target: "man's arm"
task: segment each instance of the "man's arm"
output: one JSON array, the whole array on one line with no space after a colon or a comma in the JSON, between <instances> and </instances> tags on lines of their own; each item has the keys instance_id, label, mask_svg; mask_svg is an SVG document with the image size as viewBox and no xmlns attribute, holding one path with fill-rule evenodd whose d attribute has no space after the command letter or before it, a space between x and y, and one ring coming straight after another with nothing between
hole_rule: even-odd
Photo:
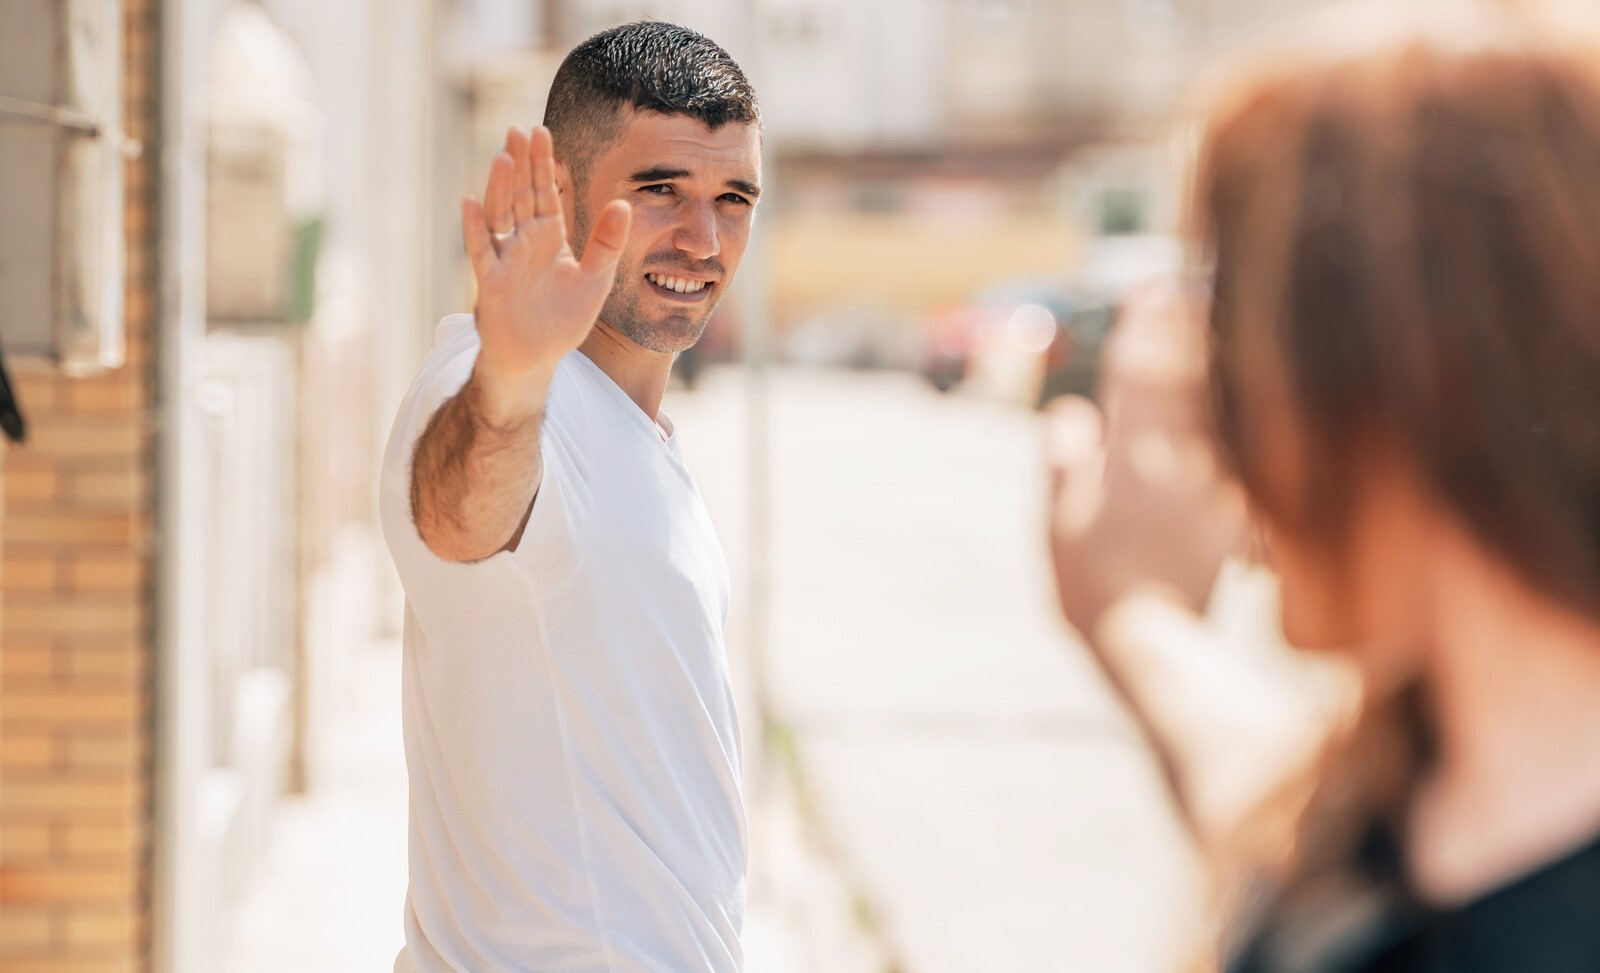
<instances>
[{"instance_id":1,"label":"man's arm","mask_svg":"<svg viewBox=\"0 0 1600 973\"><path fill-rule=\"evenodd\" d=\"M497 413L476 371L465 386L437 410L419 439L413 459L410 500L412 517L424 542L435 555L450 561L475 561L516 546L527 520L541 479L540 432L549 378L537 375L521 401L538 406Z\"/></svg>"},{"instance_id":2,"label":"man's arm","mask_svg":"<svg viewBox=\"0 0 1600 973\"><path fill-rule=\"evenodd\" d=\"M471 379L435 412L415 445L410 481L411 516L424 543L437 557L453 561L477 561L515 545L528 518L541 479L540 427L556 364L587 337L608 294L628 231L631 213L625 202L612 201L599 214L580 262L569 247L549 132L541 127L530 136L512 128L503 151L494 158L484 202L468 197L462 201L463 235L479 291L475 323L481 347Z\"/></svg>"}]
</instances>

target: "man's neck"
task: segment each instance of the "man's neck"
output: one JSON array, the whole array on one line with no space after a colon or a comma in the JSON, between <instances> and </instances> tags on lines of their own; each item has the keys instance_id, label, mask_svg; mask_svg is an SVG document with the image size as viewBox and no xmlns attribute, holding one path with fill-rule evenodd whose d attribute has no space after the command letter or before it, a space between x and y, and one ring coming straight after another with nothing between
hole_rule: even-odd
<instances>
[{"instance_id":1,"label":"man's neck","mask_svg":"<svg viewBox=\"0 0 1600 973\"><path fill-rule=\"evenodd\" d=\"M657 420L674 357L669 353L651 351L640 346L603 321L599 321L578 349L592 361L652 420Z\"/></svg>"}]
</instances>

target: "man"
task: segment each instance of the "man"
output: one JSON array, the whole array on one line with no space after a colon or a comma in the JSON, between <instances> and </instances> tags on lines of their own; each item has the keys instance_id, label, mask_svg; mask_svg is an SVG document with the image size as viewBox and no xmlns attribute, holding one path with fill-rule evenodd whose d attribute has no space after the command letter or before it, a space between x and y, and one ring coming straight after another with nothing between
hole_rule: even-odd
<instances>
[{"instance_id":1,"label":"man","mask_svg":"<svg viewBox=\"0 0 1600 973\"><path fill-rule=\"evenodd\" d=\"M385 458L381 499L383 530L406 591L403 713L412 802L406 942L395 969L408 973L720 973L740 968L746 847L739 787L739 739L722 646L729 582L723 555L661 403L674 354L694 344L740 263L760 189L759 111L749 81L723 49L693 31L662 23L637 23L600 33L573 50L554 77L543 129L511 132L492 165L485 199L462 201L463 233L478 287L476 314L449 317L399 412Z\"/></svg>"}]
</instances>

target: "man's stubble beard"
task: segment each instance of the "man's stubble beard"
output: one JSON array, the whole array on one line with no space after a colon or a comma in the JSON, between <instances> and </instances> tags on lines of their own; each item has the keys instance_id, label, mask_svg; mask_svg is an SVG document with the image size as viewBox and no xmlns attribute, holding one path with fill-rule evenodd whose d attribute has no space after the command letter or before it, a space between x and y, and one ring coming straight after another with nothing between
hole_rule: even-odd
<instances>
[{"instance_id":1,"label":"man's stubble beard","mask_svg":"<svg viewBox=\"0 0 1600 973\"><path fill-rule=\"evenodd\" d=\"M640 308L641 291L648 285L638 267L618 265L617 274L598 318L634 343L652 352L674 354L684 351L696 344L703 334L710 316L720 302L720 296L708 301L702 312L696 316L683 312L669 313L661 321L652 321L646 318ZM586 206L575 201L573 247L575 256L581 258L583 245L587 242L590 225ZM726 284L725 280L719 282L719 287Z\"/></svg>"}]
</instances>

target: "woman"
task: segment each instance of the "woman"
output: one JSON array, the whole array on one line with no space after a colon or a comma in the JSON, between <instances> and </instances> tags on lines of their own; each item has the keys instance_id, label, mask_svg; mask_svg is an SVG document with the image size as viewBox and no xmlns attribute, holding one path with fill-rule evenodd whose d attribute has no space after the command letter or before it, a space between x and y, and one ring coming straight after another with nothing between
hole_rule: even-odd
<instances>
[{"instance_id":1,"label":"woman","mask_svg":"<svg viewBox=\"0 0 1600 973\"><path fill-rule=\"evenodd\" d=\"M1242 833L1252 844L1220 843L1259 879L1236 921L1228 965L1241 973L1367 971L1600 970L1600 61L1508 14L1453 4L1318 27L1318 36L1352 40L1343 50L1298 51L1231 90L1206 120L1195 198L1197 243L1211 269L1209 413L1225 467L1243 488L1281 583L1284 634L1297 646L1335 648L1359 670L1364 693L1359 719L1312 768L1309 808L1285 785L1262 808L1297 813L1292 841L1265 826L1231 829L1206 810L1207 782L1227 760L1204 756L1185 728L1205 723L1193 700L1177 702L1170 665L1208 637L1194 619L1222 551L1229 489L1193 453L1182 407L1162 406L1123 369L1113 372L1106 433L1081 401L1056 416L1058 477L1052 541L1064 607L1150 730L1203 837Z\"/></svg>"}]
</instances>

